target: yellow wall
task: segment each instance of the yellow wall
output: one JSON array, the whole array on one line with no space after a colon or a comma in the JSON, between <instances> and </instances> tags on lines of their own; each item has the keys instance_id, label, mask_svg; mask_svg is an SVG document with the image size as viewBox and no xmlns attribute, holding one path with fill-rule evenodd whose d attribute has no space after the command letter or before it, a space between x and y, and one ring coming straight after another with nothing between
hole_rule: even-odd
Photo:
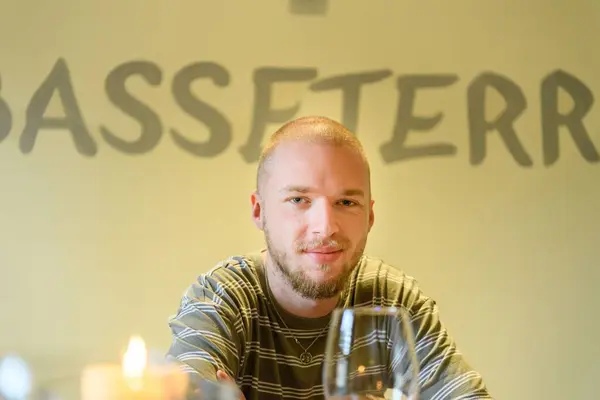
<instances>
[{"instance_id":1,"label":"yellow wall","mask_svg":"<svg viewBox=\"0 0 600 400\"><path fill-rule=\"evenodd\" d=\"M531 399L596 398L594 380L600 373L598 331L599 188L600 165L591 145L600 148L598 107L593 103L583 122L592 141L579 150L566 128L560 128L559 158L544 166L544 144L552 141L552 126L561 118L552 115L552 86L572 84L558 96L560 114L585 106L590 94L600 93L600 62L597 46L600 4L585 0L484 2L472 0L402 1L328 0L326 15L292 14L288 0L234 1L3 1L0 15L0 353L14 351L29 359L40 382L67 376L73 379L52 384L64 394L72 393L80 367L89 362L118 358L130 335L139 332L153 349L164 351L170 342L166 319L176 308L182 291L198 275L226 256L260 247L263 239L250 222L249 195L253 185L255 163L244 160L241 150L254 126L266 120L255 116L256 72L264 68L306 68L295 83L274 84L272 105L281 110L299 104L296 116L316 113L342 119L342 91L321 90L329 78L365 72L373 82L361 87L358 111L347 111L372 160L377 217L367 250L418 278L424 290L438 301L443 318L471 363L482 372L498 399ZM200 79L191 85L192 96L208 102L222 117L216 138L230 125L231 141L218 155L196 156L174 142L173 128L189 141L200 142L210 139L209 126L187 114L177 101L187 99L184 67L197 62L214 63L218 80ZM399 82L416 83L413 74L436 74L439 87L416 93L414 115L427 116L444 113L438 124L425 132L410 130L405 144L395 141L385 160L380 146L394 138L399 114ZM477 143L478 110L490 121L506 107L501 93L485 87L495 80L483 73L498 74L513 110L525 109L514 124L518 148L511 153L497 132L488 133L485 158L480 147L471 160L470 133ZM116 145L100 132L105 128L123 140L135 142L140 136L140 124L115 106L127 96L119 93L118 66L134 61L148 63L149 76L129 78L126 90L152 110L142 120L158 134L137 145ZM67 106L78 133L76 142L67 129L40 129L36 139L36 116L63 117L65 112L53 83L60 82L67 103L70 81L85 128L76 124L73 103ZM434 142L454 145L447 155L399 158L403 147L427 146ZM566 74L547 79L541 97L543 80L558 69ZM55 93L46 110L44 94ZM268 123L264 132L271 132L279 123ZM477 91L487 97L487 106L477 98Z\"/></svg>"}]
</instances>

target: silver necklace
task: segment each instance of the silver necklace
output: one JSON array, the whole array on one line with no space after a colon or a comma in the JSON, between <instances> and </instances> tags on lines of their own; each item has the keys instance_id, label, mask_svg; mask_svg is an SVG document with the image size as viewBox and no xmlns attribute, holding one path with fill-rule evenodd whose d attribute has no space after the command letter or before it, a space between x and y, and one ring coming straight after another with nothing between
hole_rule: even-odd
<instances>
[{"instance_id":1,"label":"silver necklace","mask_svg":"<svg viewBox=\"0 0 600 400\"><path fill-rule=\"evenodd\" d=\"M271 303L277 315L281 321L284 325L290 335L294 340L303 350L299 358L302 363L306 365L310 363L313 358L312 354L308 351L317 340L326 332L328 328L330 323L327 324L319 334L308 347L304 348L300 342L292 332L282 317L279 313L275 305Z\"/></svg>"},{"instance_id":2,"label":"silver necklace","mask_svg":"<svg viewBox=\"0 0 600 400\"><path fill-rule=\"evenodd\" d=\"M267 292L268 300L278 317L285 327L289 334L303 351L299 358L302 363L306 365L310 363L313 359L313 355L308 351L321 336L326 332L330 325L331 321L327 324L319 334L312 342L309 346L305 348L296 337L291 330L287 325L285 321L278 311L274 301L271 298L270 288L269 284L268 273L269 272L265 271L265 277L267 288Z\"/></svg>"}]
</instances>

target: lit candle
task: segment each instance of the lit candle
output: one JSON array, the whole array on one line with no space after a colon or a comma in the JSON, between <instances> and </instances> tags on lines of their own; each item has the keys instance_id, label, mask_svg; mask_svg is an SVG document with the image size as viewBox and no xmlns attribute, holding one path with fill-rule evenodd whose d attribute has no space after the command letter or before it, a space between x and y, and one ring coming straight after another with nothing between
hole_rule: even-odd
<instances>
[{"instance_id":1,"label":"lit candle","mask_svg":"<svg viewBox=\"0 0 600 400\"><path fill-rule=\"evenodd\" d=\"M147 353L144 341L139 337L131 337L127 351L123 355L122 365L114 364L97 364L86 367L83 372L81 382L81 400L180 400L185 398L188 381L186 375L175 366L147 366Z\"/></svg>"}]
</instances>

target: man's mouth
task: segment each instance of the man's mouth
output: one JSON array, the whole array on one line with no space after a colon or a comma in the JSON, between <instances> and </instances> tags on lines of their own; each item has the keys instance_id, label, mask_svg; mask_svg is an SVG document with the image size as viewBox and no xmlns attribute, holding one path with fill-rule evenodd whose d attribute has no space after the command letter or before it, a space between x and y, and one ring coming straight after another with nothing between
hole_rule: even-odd
<instances>
[{"instance_id":1,"label":"man's mouth","mask_svg":"<svg viewBox=\"0 0 600 400\"><path fill-rule=\"evenodd\" d=\"M340 252L342 251L342 249L338 247L320 247L318 248L314 248L305 250L305 252L309 253L326 254L330 254Z\"/></svg>"},{"instance_id":2,"label":"man's mouth","mask_svg":"<svg viewBox=\"0 0 600 400\"><path fill-rule=\"evenodd\" d=\"M304 250L303 253L310 258L315 262L322 265L330 264L340 259L343 253L343 248L338 246L321 246L317 247L312 247Z\"/></svg>"}]
</instances>

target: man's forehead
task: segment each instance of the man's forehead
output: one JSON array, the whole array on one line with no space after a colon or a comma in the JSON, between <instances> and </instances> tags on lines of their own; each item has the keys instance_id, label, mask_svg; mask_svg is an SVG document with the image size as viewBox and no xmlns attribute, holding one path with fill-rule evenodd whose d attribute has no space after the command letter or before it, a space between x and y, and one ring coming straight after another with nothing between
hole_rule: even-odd
<instances>
[{"instance_id":1,"label":"man's forehead","mask_svg":"<svg viewBox=\"0 0 600 400\"><path fill-rule=\"evenodd\" d=\"M367 191L369 186L369 178L368 167L361 154L354 149L344 145L325 142L290 139L285 139L274 148L269 156L264 162L264 183L268 183L268 189L271 193L289 190L292 186L299 191L305 191L311 188L315 191L322 190L327 187L329 192L333 189L337 194L342 191L359 195L358 191Z\"/></svg>"}]
</instances>

